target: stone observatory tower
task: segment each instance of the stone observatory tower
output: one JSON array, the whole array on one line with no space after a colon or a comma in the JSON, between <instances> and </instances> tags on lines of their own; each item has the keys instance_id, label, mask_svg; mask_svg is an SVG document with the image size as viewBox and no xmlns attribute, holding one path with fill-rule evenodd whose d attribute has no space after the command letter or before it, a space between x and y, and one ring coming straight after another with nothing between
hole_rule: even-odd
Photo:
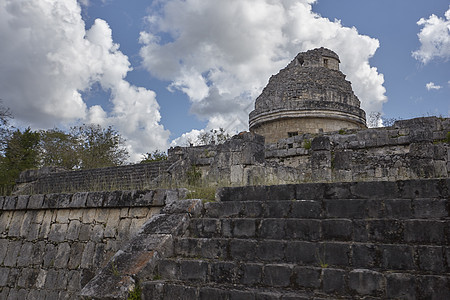
<instances>
[{"instance_id":1,"label":"stone observatory tower","mask_svg":"<svg viewBox=\"0 0 450 300\"><path fill-rule=\"evenodd\" d=\"M360 108L360 101L354 94L350 82L345 79L345 75L339 71L339 56L330 50L323 47L298 54L292 62L278 73L270 78L269 82L255 102L255 109L249 114L249 127L251 132L264 136L268 144L276 141L303 133L312 133L336 131L344 129L366 128L365 112Z\"/></svg>"}]
</instances>

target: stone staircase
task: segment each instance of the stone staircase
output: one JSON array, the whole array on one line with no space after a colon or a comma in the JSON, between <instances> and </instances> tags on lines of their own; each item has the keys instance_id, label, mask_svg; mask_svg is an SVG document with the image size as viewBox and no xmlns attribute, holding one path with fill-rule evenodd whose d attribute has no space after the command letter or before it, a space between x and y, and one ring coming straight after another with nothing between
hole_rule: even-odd
<instances>
[{"instance_id":1,"label":"stone staircase","mask_svg":"<svg viewBox=\"0 0 450 300\"><path fill-rule=\"evenodd\" d=\"M449 192L450 180L412 180L393 182L325 183L273 186L225 188L218 192L218 202L204 203L202 215L191 217L187 231L183 235L174 238L173 255L158 260L151 280L141 283L142 299L450 299L450 255Z\"/></svg>"}]
</instances>

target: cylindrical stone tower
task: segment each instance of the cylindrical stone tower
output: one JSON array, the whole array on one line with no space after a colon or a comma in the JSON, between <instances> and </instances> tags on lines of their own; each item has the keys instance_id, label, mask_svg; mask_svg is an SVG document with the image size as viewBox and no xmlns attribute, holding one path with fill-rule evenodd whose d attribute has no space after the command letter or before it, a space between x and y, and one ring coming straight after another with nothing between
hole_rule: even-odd
<instances>
[{"instance_id":1,"label":"cylindrical stone tower","mask_svg":"<svg viewBox=\"0 0 450 300\"><path fill-rule=\"evenodd\" d=\"M320 48L299 53L292 62L278 73L270 78L269 82L255 102L255 109L249 115L249 127L251 132L264 136L268 144L276 141L303 133L312 133L336 131L344 129L366 128L365 112L360 108L360 102L353 92L350 81L345 80L345 75L339 71L339 58L337 54L327 48Z\"/></svg>"}]
</instances>

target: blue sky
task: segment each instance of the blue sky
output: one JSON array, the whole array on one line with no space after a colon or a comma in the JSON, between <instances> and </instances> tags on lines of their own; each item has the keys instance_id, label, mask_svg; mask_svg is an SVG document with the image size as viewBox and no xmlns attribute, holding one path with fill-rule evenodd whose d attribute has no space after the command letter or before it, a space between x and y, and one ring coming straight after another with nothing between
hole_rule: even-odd
<instances>
[{"instance_id":1,"label":"blue sky","mask_svg":"<svg viewBox=\"0 0 450 300\"><path fill-rule=\"evenodd\" d=\"M290 62L298 52L322 46L335 50L341 59L341 69L350 81L366 112L382 112L387 118L408 118L432 115L450 116L450 6L448 1L366 0L215 0L207 1L185 0L126 1L112 0L53 0L0 0L0 37L3 41L0 50L0 98L13 112L15 125L42 129L54 127L66 128L75 124L95 122L105 126L112 125L126 138L132 161L137 161L142 153L185 143L203 130L223 127L232 133L248 129L248 114L253 108L254 101L271 76Z\"/></svg>"}]
</instances>

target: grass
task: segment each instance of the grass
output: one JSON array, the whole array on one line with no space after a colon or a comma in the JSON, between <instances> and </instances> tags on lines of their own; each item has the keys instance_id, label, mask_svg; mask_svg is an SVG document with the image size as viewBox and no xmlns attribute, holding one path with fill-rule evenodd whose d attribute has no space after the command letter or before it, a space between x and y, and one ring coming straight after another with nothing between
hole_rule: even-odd
<instances>
[{"instance_id":1,"label":"grass","mask_svg":"<svg viewBox=\"0 0 450 300\"><path fill-rule=\"evenodd\" d=\"M141 295L142 291L139 283L137 281L133 289L133 290L130 291L128 295L127 300L141 300Z\"/></svg>"}]
</instances>

